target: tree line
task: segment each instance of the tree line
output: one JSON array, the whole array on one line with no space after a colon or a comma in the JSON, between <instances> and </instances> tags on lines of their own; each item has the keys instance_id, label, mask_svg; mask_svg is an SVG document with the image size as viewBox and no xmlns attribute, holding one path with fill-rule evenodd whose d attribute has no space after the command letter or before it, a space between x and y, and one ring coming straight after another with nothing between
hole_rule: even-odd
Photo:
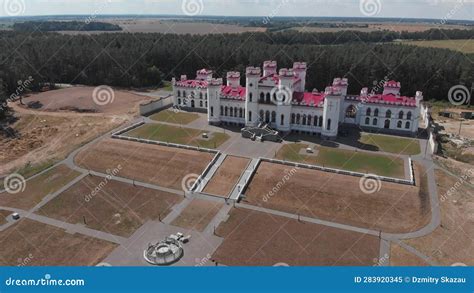
<instances>
[{"instance_id":1,"label":"tree line","mask_svg":"<svg viewBox=\"0 0 474 293\"><path fill-rule=\"evenodd\" d=\"M24 22L18 22L13 25L13 30L18 31L23 31L30 32L37 31L41 32L62 31L120 31L123 29L118 25L109 23L99 22L70 21L28 21Z\"/></svg>"},{"instance_id":2,"label":"tree line","mask_svg":"<svg viewBox=\"0 0 474 293\"><path fill-rule=\"evenodd\" d=\"M204 67L214 70L216 76L225 77L226 71L235 70L244 73L247 65L260 66L266 60L273 59L278 61L280 67L290 67L294 61L308 61L307 90L315 88L322 90L336 77L348 77L350 84L349 93L357 94L362 87L371 86L386 78L395 79L402 83L402 94L413 95L418 90L422 90L427 99L446 100L449 89L454 85L465 84L470 86L474 78L473 56L445 49L425 48L399 44L367 42L349 42L333 45L320 45L305 34L293 33L294 40L283 34L257 33L201 35L148 34L141 33L129 34L116 33L71 36L54 33L32 33L5 31L0 33L0 63L0 99L5 100L18 89L18 81L23 81L32 77L30 90L39 90L44 83L67 83L91 85L103 84L120 87L145 87L161 85L162 81L185 74L193 78L196 70ZM315 33L313 38L322 38L321 34ZM242 73L242 85L245 77Z\"/></svg>"}]
</instances>

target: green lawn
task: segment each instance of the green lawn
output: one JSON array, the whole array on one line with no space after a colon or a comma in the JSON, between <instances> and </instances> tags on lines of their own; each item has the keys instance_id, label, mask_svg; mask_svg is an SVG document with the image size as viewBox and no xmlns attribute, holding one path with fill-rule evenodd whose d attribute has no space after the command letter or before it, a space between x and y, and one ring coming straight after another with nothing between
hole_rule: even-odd
<instances>
[{"instance_id":1,"label":"green lawn","mask_svg":"<svg viewBox=\"0 0 474 293\"><path fill-rule=\"evenodd\" d=\"M133 137L154 140L193 146L197 146L207 148L216 148L229 139L228 135L224 133L212 133L208 132L210 139L205 141L201 136L205 131L162 124L146 124L125 134Z\"/></svg>"},{"instance_id":2,"label":"green lawn","mask_svg":"<svg viewBox=\"0 0 474 293\"><path fill-rule=\"evenodd\" d=\"M415 139L406 138L389 136L385 135L369 134L363 134L360 140L361 143L371 145L378 147L380 151L397 154L408 155L416 155L421 152L420 147L419 141Z\"/></svg>"},{"instance_id":3,"label":"green lawn","mask_svg":"<svg viewBox=\"0 0 474 293\"><path fill-rule=\"evenodd\" d=\"M194 121L199 118L199 115L195 113L177 112L175 112L170 110L166 110L152 115L149 118L156 121L163 122L186 125Z\"/></svg>"},{"instance_id":4,"label":"green lawn","mask_svg":"<svg viewBox=\"0 0 474 293\"><path fill-rule=\"evenodd\" d=\"M317 156L312 156L299 154L299 150L307 147L307 145L298 143L294 144L286 144L277 153L276 158L279 159L303 163L320 165L322 166L364 173L371 173L382 176L404 178L404 161L399 158L392 157L364 152L356 152L347 150L331 148L322 146L318 147L318 152Z\"/></svg>"}]
</instances>

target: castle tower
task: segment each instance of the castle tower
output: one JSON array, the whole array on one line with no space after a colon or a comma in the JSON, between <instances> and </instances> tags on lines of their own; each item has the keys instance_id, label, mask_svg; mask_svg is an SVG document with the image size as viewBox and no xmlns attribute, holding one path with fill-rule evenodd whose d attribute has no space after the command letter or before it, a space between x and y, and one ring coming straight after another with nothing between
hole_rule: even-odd
<instances>
[{"instance_id":1,"label":"castle tower","mask_svg":"<svg viewBox=\"0 0 474 293\"><path fill-rule=\"evenodd\" d=\"M400 82L397 82L393 80L391 80L386 82L385 81L383 95L391 94L395 95L399 95L401 86Z\"/></svg>"},{"instance_id":2,"label":"castle tower","mask_svg":"<svg viewBox=\"0 0 474 293\"><path fill-rule=\"evenodd\" d=\"M210 79L208 82L207 94L208 98L208 120L209 124L220 124L220 96L221 88L223 84L223 80L221 78L217 79Z\"/></svg>"},{"instance_id":3,"label":"castle tower","mask_svg":"<svg viewBox=\"0 0 474 293\"><path fill-rule=\"evenodd\" d=\"M305 87L307 68L307 63L305 62L295 62L293 65L293 71L295 75L295 77L299 78L301 80L300 82L296 84L294 91L297 92L303 92L305 91Z\"/></svg>"},{"instance_id":4,"label":"castle tower","mask_svg":"<svg viewBox=\"0 0 474 293\"><path fill-rule=\"evenodd\" d=\"M258 82L261 77L261 69L256 67L247 67L246 72L246 92L245 107L246 111L245 116L245 121L247 126L256 126L258 123Z\"/></svg>"},{"instance_id":5,"label":"castle tower","mask_svg":"<svg viewBox=\"0 0 474 293\"><path fill-rule=\"evenodd\" d=\"M335 78L332 85L333 87L338 89L340 90L342 95L345 96L347 96L348 86L348 79L346 78Z\"/></svg>"},{"instance_id":6,"label":"castle tower","mask_svg":"<svg viewBox=\"0 0 474 293\"><path fill-rule=\"evenodd\" d=\"M203 69L196 71L196 79L198 80L202 80L204 81L212 79L213 73L211 70Z\"/></svg>"},{"instance_id":7,"label":"castle tower","mask_svg":"<svg viewBox=\"0 0 474 293\"><path fill-rule=\"evenodd\" d=\"M265 61L263 65L263 76L267 76L278 73L277 72L277 62L275 61Z\"/></svg>"},{"instance_id":8,"label":"castle tower","mask_svg":"<svg viewBox=\"0 0 474 293\"><path fill-rule=\"evenodd\" d=\"M294 75L294 71L291 69L282 68L279 72L279 76L280 78L278 88L275 92L276 97L273 96L274 102L277 106L277 115L275 123L276 128L281 131L286 132L290 132L290 121L292 105L293 95L294 91L293 86Z\"/></svg>"},{"instance_id":9,"label":"castle tower","mask_svg":"<svg viewBox=\"0 0 474 293\"><path fill-rule=\"evenodd\" d=\"M227 86L230 86L235 89L236 87L237 89L240 85L240 72L228 72L227 75Z\"/></svg>"},{"instance_id":10,"label":"castle tower","mask_svg":"<svg viewBox=\"0 0 474 293\"><path fill-rule=\"evenodd\" d=\"M339 119L344 97L343 96L341 91L339 88L331 87L327 87L325 91L324 107L323 114L323 124L322 131L321 135L325 138L330 139L334 139L337 137L339 124L340 119Z\"/></svg>"}]
</instances>

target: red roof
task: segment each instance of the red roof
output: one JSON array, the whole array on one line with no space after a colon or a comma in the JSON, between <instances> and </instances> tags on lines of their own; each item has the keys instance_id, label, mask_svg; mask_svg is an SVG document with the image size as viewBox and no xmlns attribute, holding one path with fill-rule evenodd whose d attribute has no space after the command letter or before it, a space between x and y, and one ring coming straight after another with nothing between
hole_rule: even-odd
<instances>
[{"instance_id":1,"label":"red roof","mask_svg":"<svg viewBox=\"0 0 474 293\"><path fill-rule=\"evenodd\" d=\"M348 96L347 99L351 99L355 100L362 101L365 103L383 104L390 105L405 106L412 107L416 107L416 99L412 97L403 96L399 96L392 94L387 94L385 95L379 94L375 95L359 96Z\"/></svg>"},{"instance_id":2,"label":"red roof","mask_svg":"<svg viewBox=\"0 0 474 293\"><path fill-rule=\"evenodd\" d=\"M221 95L230 97L237 98L240 100L244 100L246 95L246 88L241 86L240 86L236 88L232 88L232 86L227 86L223 85L221 89Z\"/></svg>"},{"instance_id":3,"label":"red roof","mask_svg":"<svg viewBox=\"0 0 474 293\"><path fill-rule=\"evenodd\" d=\"M196 88L199 87L203 88L207 88L208 84L208 82L207 81L199 80L186 80L184 81L177 81L176 84L177 86L186 87Z\"/></svg>"},{"instance_id":4,"label":"red roof","mask_svg":"<svg viewBox=\"0 0 474 293\"><path fill-rule=\"evenodd\" d=\"M320 103L324 101L325 95L324 93L319 93L307 92L301 93L295 92L293 95L293 102L302 103L304 102L305 105L309 105L313 104L314 106L318 106Z\"/></svg>"}]
</instances>

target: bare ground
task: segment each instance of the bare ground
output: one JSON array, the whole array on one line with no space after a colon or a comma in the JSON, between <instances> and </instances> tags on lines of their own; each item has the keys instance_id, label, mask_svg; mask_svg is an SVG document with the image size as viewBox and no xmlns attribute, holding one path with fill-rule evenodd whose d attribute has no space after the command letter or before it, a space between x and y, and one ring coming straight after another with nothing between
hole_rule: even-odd
<instances>
[{"instance_id":1,"label":"bare ground","mask_svg":"<svg viewBox=\"0 0 474 293\"><path fill-rule=\"evenodd\" d=\"M40 223L27 219L23 219L18 223L10 227L4 231L0 232L0 244L2 248L0 252L0 264L4 266L92 266L97 264L107 256L112 250L116 248L115 244L101 240L77 234L70 234L59 228Z\"/></svg>"},{"instance_id":2,"label":"bare ground","mask_svg":"<svg viewBox=\"0 0 474 293\"><path fill-rule=\"evenodd\" d=\"M363 266L372 265L374 258L378 258L379 250L379 239L376 237L319 225L307 223L259 212L239 208L231 210L229 219L220 225L216 232L218 236L224 237L224 241L212 256L213 260L221 264L232 266L270 266L278 264L286 264L292 266Z\"/></svg>"},{"instance_id":3,"label":"bare ground","mask_svg":"<svg viewBox=\"0 0 474 293\"><path fill-rule=\"evenodd\" d=\"M203 191L207 193L224 197L228 197L232 191L233 188L238 181L243 171L244 171L250 160L246 158L230 156L227 156L212 178L208 183Z\"/></svg>"},{"instance_id":4,"label":"bare ground","mask_svg":"<svg viewBox=\"0 0 474 293\"><path fill-rule=\"evenodd\" d=\"M391 244L390 255L390 265L393 266L427 266L428 264L422 259L416 255L408 251L404 248L397 244L393 243Z\"/></svg>"},{"instance_id":5,"label":"bare ground","mask_svg":"<svg viewBox=\"0 0 474 293\"><path fill-rule=\"evenodd\" d=\"M426 179L418 165L415 169L417 186L411 186L380 181L380 191L370 194L364 193L360 187L361 178L301 168L297 169L288 166L263 162L259 167L248 188L245 201L253 205L307 216L335 222L396 233L408 232L418 230L429 222L431 214Z\"/></svg>"},{"instance_id":6,"label":"bare ground","mask_svg":"<svg viewBox=\"0 0 474 293\"><path fill-rule=\"evenodd\" d=\"M218 212L223 205L223 203L216 202L195 198L171 224L177 226L187 229L190 229L202 232Z\"/></svg>"},{"instance_id":7,"label":"bare ground","mask_svg":"<svg viewBox=\"0 0 474 293\"><path fill-rule=\"evenodd\" d=\"M163 219L171 210L174 205L180 202L183 199L177 195L140 187L135 187L132 185L116 181L109 181L104 178L88 176L79 182L42 207L37 213L49 217L75 224L84 224L84 219L87 226L94 229L126 237L130 235L143 224L149 220L156 220Z\"/></svg>"},{"instance_id":8,"label":"bare ground","mask_svg":"<svg viewBox=\"0 0 474 293\"><path fill-rule=\"evenodd\" d=\"M115 168L120 165L122 167L119 176L159 185L165 187L174 188L178 190L182 190L182 181L186 175L193 174L201 174L207 165L212 159L213 155L209 153L147 144L113 139L105 139L80 152L75 159L76 163L84 168L104 173Z\"/></svg>"}]
</instances>

